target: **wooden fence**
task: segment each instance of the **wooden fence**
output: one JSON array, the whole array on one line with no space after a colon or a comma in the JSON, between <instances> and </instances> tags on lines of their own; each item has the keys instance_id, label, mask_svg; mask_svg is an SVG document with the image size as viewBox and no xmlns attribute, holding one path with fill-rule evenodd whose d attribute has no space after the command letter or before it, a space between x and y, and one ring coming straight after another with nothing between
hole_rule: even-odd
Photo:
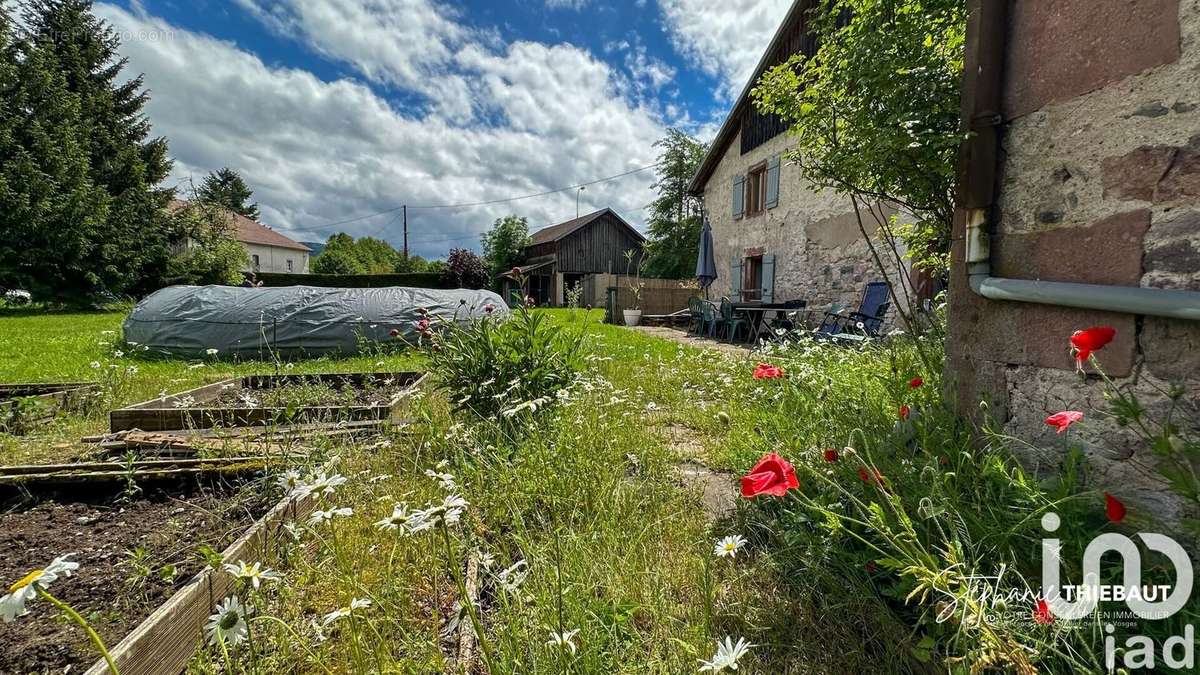
<instances>
[{"instance_id":1,"label":"wooden fence","mask_svg":"<svg viewBox=\"0 0 1200 675\"><path fill-rule=\"evenodd\" d=\"M654 315L669 314L687 308L688 299L701 293L695 286L694 280L659 279L643 278L641 282L643 286L640 303L643 315ZM607 308L609 288L617 288L615 307L613 307L614 322L622 323L622 310L634 307L634 295L630 285L632 278L626 275L608 274L595 274L586 276L583 282L584 290L582 301L598 308Z\"/></svg>"}]
</instances>

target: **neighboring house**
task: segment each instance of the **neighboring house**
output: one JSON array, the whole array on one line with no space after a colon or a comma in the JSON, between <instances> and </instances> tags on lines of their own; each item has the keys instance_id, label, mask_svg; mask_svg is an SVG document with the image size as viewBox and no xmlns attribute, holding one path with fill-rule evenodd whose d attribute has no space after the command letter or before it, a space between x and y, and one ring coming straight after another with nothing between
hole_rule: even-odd
<instances>
[{"instance_id":1,"label":"neighboring house","mask_svg":"<svg viewBox=\"0 0 1200 675\"><path fill-rule=\"evenodd\" d=\"M310 251L308 247L285 236L262 224L238 214L230 212L236 223L236 237L247 249L249 256L249 266L243 271L282 273L308 273Z\"/></svg>"},{"instance_id":2,"label":"neighboring house","mask_svg":"<svg viewBox=\"0 0 1200 675\"><path fill-rule=\"evenodd\" d=\"M713 229L717 279L710 288L710 297L727 296L734 300L776 302L803 299L813 308L835 303L855 307L866 282L881 279L849 199L827 190L819 193L783 155L793 144L781 119L772 115L762 115L755 109L748 93L758 78L769 68L783 62L796 53L812 54L816 42L807 35L805 15L817 0L797 0L782 23L713 142L689 186L689 193L701 198ZM878 226L864 213L864 224L872 234Z\"/></svg>"},{"instance_id":3,"label":"neighboring house","mask_svg":"<svg viewBox=\"0 0 1200 675\"><path fill-rule=\"evenodd\" d=\"M248 262L242 272L289 273L308 273L310 251L308 247L285 236L260 223L229 210L224 210L233 227L235 238L247 248ZM182 207L187 203L181 200L173 200L171 207L174 210Z\"/></svg>"},{"instance_id":4,"label":"neighboring house","mask_svg":"<svg viewBox=\"0 0 1200 675\"><path fill-rule=\"evenodd\" d=\"M526 263L520 267L528 282L527 293L540 305L560 306L564 304L567 289L582 283L587 275L607 273L624 274L630 268L639 265L644 255L644 237L610 208L605 209L533 232L525 249ZM510 279L504 278L504 297L509 298L513 284ZM627 251L635 251L631 267L626 256Z\"/></svg>"}]
</instances>

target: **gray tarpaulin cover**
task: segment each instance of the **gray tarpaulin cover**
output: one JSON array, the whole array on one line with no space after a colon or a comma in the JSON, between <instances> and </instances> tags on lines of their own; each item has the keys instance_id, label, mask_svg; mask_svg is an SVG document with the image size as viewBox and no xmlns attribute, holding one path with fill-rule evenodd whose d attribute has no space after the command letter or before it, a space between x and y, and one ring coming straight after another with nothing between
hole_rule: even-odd
<instances>
[{"instance_id":1,"label":"gray tarpaulin cover","mask_svg":"<svg viewBox=\"0 0 1200 675\"><path fill-rule=\"evenodd\" d=\"M487 305L492 305L492 315L507 313L508 307L498 295L489 291L460 289L446 290L400 287L368 288L328 288L301 286L270 288L253 288L222 286L174 286L159 290L139 302L123 325L125 341L147 346L151 352L184 357L202 357L210 349L218 349L218 357L269 358L269 348L284 357L358 353L362 341L416 341L418 330L415 324L424 316L417 311L423 307L435 324L441 319L464 322L487 315ZM399 338L389 335L393 329L400 331Z\"/></svg>"}]
</instances>

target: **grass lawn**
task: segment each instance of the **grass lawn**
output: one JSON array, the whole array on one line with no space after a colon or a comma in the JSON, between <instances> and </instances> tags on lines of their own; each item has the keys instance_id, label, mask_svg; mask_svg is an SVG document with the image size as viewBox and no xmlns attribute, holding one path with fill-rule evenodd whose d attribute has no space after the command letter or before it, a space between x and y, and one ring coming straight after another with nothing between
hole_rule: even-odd
<instances>
[{"instance_id":1,"label":"grass lawn","mask_svg":"<svg viewBox=\"0 0 1200 675\"><path fill-rule=\"evenodd\" d=\"M192 660L190 672L456 673L451 662L461 632L484 635L478 656L496 673L694 673L725 635L753 642L737 673L921 673L936 656L1003 666L1050 658L1086 673L1087 635L1069 632L1046 634L1023 605L984 630L943 622L947 599L972 608L971 591L956 577L1006 564L1018 584L1036 573L1036 524L1043 509L1092 511L1091 495L1073 498L1068 484L1049 494L994 451L974 452L959 422L940 407L940 349L907 337L886 345L850 349L812 343L746 357L688 346L596 322L601 313L562 310L541 315L568 334L586 328L581 371L572 384L537 404L520 425L510 424L506 413L483 417L456 411L448 391L429 389L413 399L410 412L422 422L406 431L323 448L346 481L321 503L331 522L297 526L297 542L268 562L283 578L239 593L254 609L249 647L203 646ZM148 360L114 352L121 314L0 316L0 381L101 378L108 394L104 407L84 416L66 417L26 438L0 437L0 462L57 461L79 456L78 436L103 430L105 410L237 373L272 372L272 364ZM715 518L705 511L700 488L680 478L680 466L704 465L733 481L767 452L777 452L794 462L802 487L781 498L738 499L736 510ZM292 372L425 369L441 356L411 351L390 355L297 362ZM466 500L459 522L414 533L386 527L387 519L440 503L450 493ZM479 612L463 611L465 572L478 571ZM717 538L742 534L747 542L733 559L713 555ZM751 375L760 359L782 366L787 377L756 379ZM1080 515L1079 529L1097 525ZM571 646L553 643L565 633Z\"/></svg>"}]
</instances>

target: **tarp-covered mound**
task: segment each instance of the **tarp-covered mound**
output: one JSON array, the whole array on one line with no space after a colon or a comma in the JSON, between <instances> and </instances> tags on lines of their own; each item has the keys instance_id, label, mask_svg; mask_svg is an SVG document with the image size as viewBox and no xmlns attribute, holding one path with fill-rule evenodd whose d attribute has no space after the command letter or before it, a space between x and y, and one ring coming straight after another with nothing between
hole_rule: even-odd
<instances>
[{"instance_id":1,"label":"tarp-covered mound","mask_svg":"<svg viewBox=\"0 0 1200 675\"><path fill-rule=\"evenodd\" d=\"M270 352L289 357L357 353L363 343L401 340L415 342L418 334L417 322L427 316L435 325L442 320L465 322L487 315L506 313L509 308L496 293L461 289L447 290L400 287L368 288L325 288L302 286L271 288L254 288L219 286L172 286L153 293L137 305L123 324L125 341L147 347L151 352L183 357L201 357L214 348L220 357L269 358Z\"/></svg>"}]
</instances>

